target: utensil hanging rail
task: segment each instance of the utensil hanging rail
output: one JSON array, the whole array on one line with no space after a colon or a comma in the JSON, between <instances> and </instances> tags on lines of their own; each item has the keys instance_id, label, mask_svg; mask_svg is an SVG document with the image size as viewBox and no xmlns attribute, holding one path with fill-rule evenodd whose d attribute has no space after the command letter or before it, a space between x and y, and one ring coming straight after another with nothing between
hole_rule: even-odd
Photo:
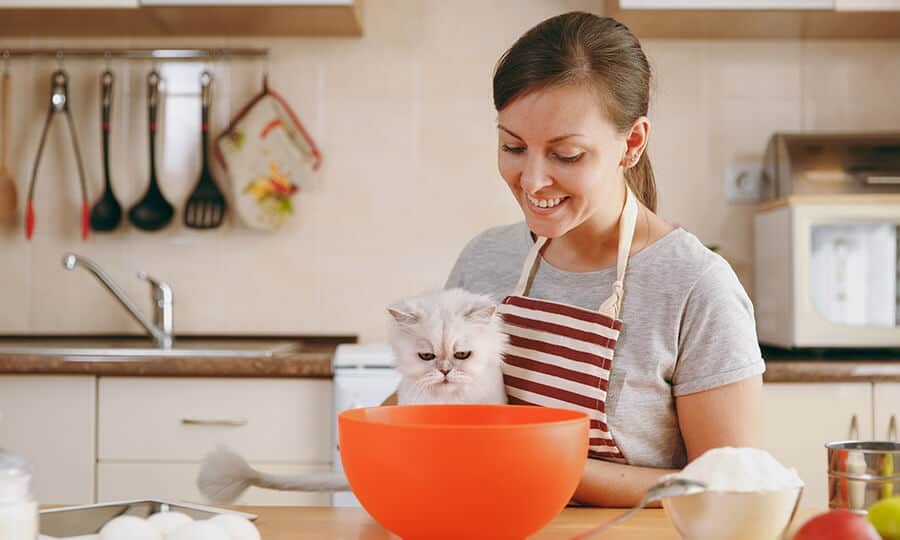
<instances>
[{"instance_id":1,"label":"utensil hanging rail","mask_svg":"<svg viewBox=\"0 0 900 540\"><path fill-rule=\"evenodd\" d=\"M221 60L241 58L267 58L269 54L269 49L263 48L213 48L191 49L142 49L120 48L80 48L74 49L64 48L48 49L0 49L0 59L7 59L43 57L62 59L78 58L158 60Z\"/></svg>"}]
</instances>

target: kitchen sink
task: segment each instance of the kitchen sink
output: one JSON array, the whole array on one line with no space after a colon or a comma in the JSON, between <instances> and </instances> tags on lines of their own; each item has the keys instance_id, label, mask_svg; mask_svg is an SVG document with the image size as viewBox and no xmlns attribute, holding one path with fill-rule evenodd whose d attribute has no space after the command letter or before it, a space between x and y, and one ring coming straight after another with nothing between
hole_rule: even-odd
<instances>
[{"instance_id":1,"label":"kitchen sink","mask_svg":"<svg viewBox=\"0 0 900 540\"><path fill-rule=\"evenodd\" d=\"M151 339L142 337L87 338L75 337L29 338L0 338L0 354L77 357L86 361L92 357L96 360L159 357L269 358L281 354L298 352L303 348L302 342L288 339L222 338L208 338L180 337L175 340L173 347L169 349L157 348Z\"/></svg>"}]
</instances>

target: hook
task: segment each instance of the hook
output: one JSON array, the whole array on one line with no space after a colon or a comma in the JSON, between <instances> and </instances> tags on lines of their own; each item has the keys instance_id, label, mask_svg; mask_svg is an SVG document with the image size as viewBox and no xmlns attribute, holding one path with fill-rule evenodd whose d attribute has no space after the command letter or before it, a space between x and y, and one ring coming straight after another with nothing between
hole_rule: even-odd
<instances>
[{"instance_id":1,"label":"hook","mask_svg":"<svg viewBox=\"0 0 900 540\"><path fill-rule=\"evenodd\" d=\"M64 57L64 53L61 49L56 51L57 66L59 70L62 70L64 66L63 63Z\"/></svg>"},{"instance_id":2,"label":"hook","mask_svg":"<svg viewBox=\"0 0 900 540\"><path fill-rule=\"evenodd\" d=\"M4 75L7 75L9 73L9 69L11 60L10 50L4 50L2 54L2 57L4 61Z\"/></svg>"},{"instance_id":3,"label":"hook","mask_svg":"<svg viewBox=\"0 0 900 540\"><path fill-rule=\"evenodd\" d=\"M264 57L263 72L263 92L268 94L269 90L269 86L268 82L269 80L270 66L270 57L268 51L267 51Z\"/></svg>"},{"instance_id":4,"label":"hook","mask_svg":"<svg viewBox=\"0 0 900 540\"><path fill-rule=\"evenodd\" d=\"M104 53L105 67L107 71L111 71L111 62L112 54L110 50L106 50Z\"/></svg>"}]
</instances>

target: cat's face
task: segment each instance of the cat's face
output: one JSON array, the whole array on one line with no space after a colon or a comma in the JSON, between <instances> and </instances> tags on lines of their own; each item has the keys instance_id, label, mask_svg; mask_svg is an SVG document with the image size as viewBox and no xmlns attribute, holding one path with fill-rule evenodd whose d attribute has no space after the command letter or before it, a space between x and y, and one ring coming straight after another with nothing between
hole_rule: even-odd
<instances>
[{"instance_id":1,"label":"cat's face","mask_svg":"<svg viewBox=\"0 0 900 540\"><path fill-rule=\"evenodd\" d=\"M450 395L464 393L469 385L476 384L483 371L499 369L500 358L507 338L500 330L496 307L491 298L458 289L452 289L411 297L387 309L391 315L391 344L395 352L397 368L403 376L415 382L419 390L437 395Z\"/></svg>"}]
</instances>

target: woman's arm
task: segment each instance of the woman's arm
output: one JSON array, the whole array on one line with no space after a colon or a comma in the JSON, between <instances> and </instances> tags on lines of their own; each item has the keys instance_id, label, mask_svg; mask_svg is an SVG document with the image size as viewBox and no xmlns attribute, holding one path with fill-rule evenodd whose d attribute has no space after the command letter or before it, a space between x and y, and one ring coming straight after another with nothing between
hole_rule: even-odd
<instances>
[{"instance_id":1,"label":"woman's arm","mask_svg":"<svg viewBox=\"0 0 900 540\"><path fill-rule=\"evenodd\" d=\"M589 459L585 466L581 482L572 498L579 503L591 506L616 507L629 507L636 506L650 488L660 476L678 471L673 469L658 469L619 464L601 460Z\"/></svg>"},{"instance_id":2,"label":"woman's arm","mask_svg":"<svg viewBox=\"0 0 900 540\"><path fill-rule=\"evenodd\" d=\"M761 443L761 397L762 383L761 376L755 376L744 380L705 391L677 397L675 401L681 431L687 451L687 459L691 461L709 449L723 446L742 447L758 447ZM634 507L643 497L648 489L660 476L678 471L667 469L657 469L617 464L600 460L588 460L580 483L573 498L581 503L594 506L619 507Z\"/></svg>"},{"instance_id":3,"label":"woman's arm","mask_svg":"<svg viewBox=\"0 0 900 540\"><path fill-rule=\"evenodd\" d=\"M681 432L686 446L688 461L691 461L709 449L726 446L739 447L760 447L762 443L762 376L758 375L736 382L705 391L676 397L676 407Z\"/></svg>"}]
</instances>

